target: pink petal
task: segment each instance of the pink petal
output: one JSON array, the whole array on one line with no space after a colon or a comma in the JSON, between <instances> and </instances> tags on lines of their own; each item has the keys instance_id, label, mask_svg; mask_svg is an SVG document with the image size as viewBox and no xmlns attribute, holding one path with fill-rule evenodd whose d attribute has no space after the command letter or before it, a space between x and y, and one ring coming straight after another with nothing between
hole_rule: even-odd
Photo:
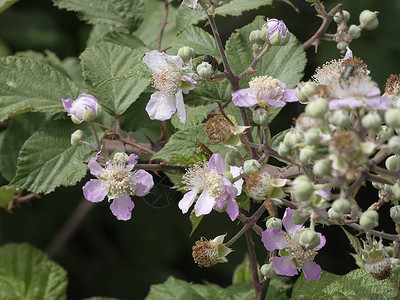
<instances>
[{"instance_id":1,"label":"pink petal","mask_svg":"<svg viewBox=\"0 0 400 300\"><path fill-rule=\"evenodd\" d=\"M237 91L232 94L232 100L235 105L241 107L249 107L258 104L257 97L251 92L250 88L246 88L248 89L242 89Z\"/></svg>"},{"instance_id":2,"label":"pink petal","mask_svg":"<svg viewBox=\"0 0 400 300\"><path fill-rule=\"evenodd\" d=\"M264 244L265 247L268 251L279 250L283 249L289 246L289 244L286 239L285 234L281 228L275 227L273 228L269 228L262 232L262 240Z\"/></svg>"},{"instance_id":3,"label":"pink petal","mask_svg":"<svg viewBox=\"0 0 400 300\"><path fill-rule=\"evenodd\" d=\"M178 116L181 122L181 123L185 124L186 118L186 112L183 99L183 95L181 90L179 90L175 95L175 102L177 113Z\"/></svg>"},{"instance_id":4,"label":"pink petal","mask_svg":"<svg viewBox=\"0 0 400 300\"><path fill-rule=\"evenodd\" d=\"M174 96L167 96L163 94L159 91L157 91L151 95L151 99L150 100L146 106L146 110L151 120L158 120L162 121L167 120L171 118L172 114L176 112L176 108L174 104Z\"/></svg>"},{"instance_id":5,"label":"pink petal","mask_svg":"<svg viewBox=\"0 0 400 300\"><path fill-rule=\"evenodd\" d=\"M293 210L289 208L286 208L284 215L282 219L282 222L287 232L290 234L290 233L293 228L296 230L300 229L303 226L299 225L295 225L292 220L292 216Z\"/></svg>"},{"instance_id":6,"label":"pink petal","mask_svg":"<svg viewBox=\"0 0 400 300\"><path fill-rule=\"evenodd\" d=\"M338 109L342 107L347 107L352 109L363 105L363 101L362 100L358 100L353 97L349 97L351 98L338 99L330 100L329 103L329 108L330 110L334 110Z\"/></svg>"},{"instance_id":7,"label":"pink petal","mask_svg":"<svg viewBox=\"0 0 400 300\"><path fill-rule=\"evenodd\" d=\"M221 174L226 171L226 164L224 159L222 155L217 153L212 155L209 161L208 168L208 172L209 172L214 169L216 169L217 173L220 174Z\"/></svg>"},{"instance_id":8,"label":"pink petal","mask_svg":"<svg viewBox=\"0 0 400 300\"><path fill-rule=\"evenodd\" d=\"M97 157L98 156L94 157L89 160L88 167L90 171L91 174L95 176L99 174L103 169L99 163L97 163Z\"/></svg>"},{"instance_id":9,"label":"pink petal","mask_svg":"<svg viewBox=\"0 0 400 300\"><path fill-rule=\"evenodd\" d=\"M105 197L108 193L106 189L102 186L102 181L98 179L91 179L91 180L87 182L83 188L83 192L84 196L88 201L95 202L101 202Z\"/></svg>"},{"instance_id":10,"label":"pink petal","mask_svg":"<svg viewBox=\"0 0 400 300\"><path fill-rule=\"evenodd\" d=\"M152 175L146 171L142 170L138 170L134 175L131 180L131 181L135 195L141 197L147 195L150 191L154 184Z\"/></svg>"},{"instance_id":11,"label":"pink petal","mask_svg":"<svg viewBox=\"0 0 400 300\"><path fill-rule=\"evenodd\" d=\"M188 210L192 205L198 192L198 189L194 189L186 193L185 194L181 200L179 201L178 206L184 214L187 213Z\"/></svg>"},{"instance_id":12,"label":"pink petal","mask_svg":"<svg viewBox=\"0 0 400 300\"><path fill-rule=\"evenodd\" d=\"M307 282L310 281L315 280L319 280L321 277L321 267L316 263L312 261L305 263L302 264L302 269L305 276Z\"/></svg>"},{"instance_id":13,"label":"pink petal","mask_svg":"<svg viewBox=\"0 0 400 300\"><path fill-rule=\"evenodd\" d=\"M280 257L275 256L274 258L273 256L272 264L276 273L280 275L291 276L297 275L298 273L296 266L292 259L288 256Z\"/></svg>"},{"instance_id":14,"label":"pink petal","mask_svg":"<svg viewBox=\"0 0 400 300\"><path fill-rule=\"evenodd\" d=\"M321 233L317 232L318 235L320 239L320 244L314 249L317 251L321 249L326 243L326 239Z\"/></svg>"},{"instance_id":15,"label":"pink petal","mask_svg":"<svg viewBox=\"0 0 400 300\"><path fill-rule=\"evenodd\" d=\"M200 195L196 203L194 208L195 210L195 214L197 217L201 215L209 214L215 204L215 199L208 194L208 189L206 188Z\"/></svg>"},{"instance_id":16,"label":"pink petal","mask_svg":"<svg viewBox=\"0 0 400 300\"><path fill-rule=\"evenodd\" d=\"M226 179L224 177L224 181L228 181L230 185L227 185L227 191L229 195L228 199L227 200L227 204L226 211L233 222L238 216L239 214L239 207L235 199L234 200L235 194L235 189L233 185Z\"/></svg>"},{"instance_id":17,"label":"pink petal","mask_svg":"<svg viewBox=\"0 0 400 300\"><path fill-rule=\"evenodd\" d=\"M280 100L270 99L263 99L263 101L264 101L270 105L270 106L279 107L284 107L286 104L286 102Z\"/></svg>"},{"instance_id":18,"label":"pink petal","mask_svg":"<svg viewBox=\"0 0 400 300\"><path fill-rule=\"evenodd\" d=\"M138 156L135 154L131 154L128 158L126 164L126 169L130 171L131 170L132 170L134 166L135 166L138 161Z\"/></svg>"},{"instance_id":19,"label":"pink petal","mask_svg":"<svg viewBox=\"0 0 400 300\"><path fill-rule=\"evenodd\" d=\"M70 114L71 113L72 103L73 105L73 100L71 99L61 99L63 104L63 106L66 111L66 112Z\"/></svg>"},{"instance_id":20,"label":"pink petal","mask_svg":"<svg viewBox=\"0 0 400 300\"><path fill-rule=\"evenodd\" d=\"M283 99L287 102L297 102L299 101L295 94L295 89L286 89L283 93Z\"/></svg>"},{"instance_id":21,"label":"pink petal","mask_svg":"<svg viewBox=\"0 0 400 300\"><path fill-rule=\"evenodd\" d=\"M130 219L131 217L131 213L134 207L134 203L128 195L126 195L115 198L110 206L111 211L118 220L126 221Z\"/></svg>"}]
</instances>

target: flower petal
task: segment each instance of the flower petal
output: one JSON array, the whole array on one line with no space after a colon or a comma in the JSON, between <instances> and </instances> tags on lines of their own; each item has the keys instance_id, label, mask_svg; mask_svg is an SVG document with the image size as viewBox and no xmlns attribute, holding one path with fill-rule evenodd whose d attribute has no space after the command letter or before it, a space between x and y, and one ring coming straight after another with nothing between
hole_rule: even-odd
<instances>
[{"instance_id":1,"label":"flower petal","mask_svg":"<svg viewBox=\"0 0 400 300\"><path fill-rule=\"evenodd\" d=\"M138 161L138 156L135 154L130 154L128 158L126 163L126 167L125 167L128 171L132 170L134 166L135 166Z\"/></svg>"},{"instance_id":2,"label":"flower petal","mask_svg":"<svg viewBox=\"0 0 400 300\"><path fill-rule=\"evenodd\" d=\"M270 105L270 106L279 107L284 107L286 104L287 103L281 100L277 100L268 98L266 98L261 99Z\"/></svg>"},{"instance_id":3,"label":"flower petal","mask_svg":"<svg viewBox=\"0 0 400 300\"><path fill-rule=\"evenodd\" d=\"M284 226L287 232L290 233L293 228L297 229L296 230L301 228L303 226L299 225L295 225L292 220L292 216L293 210L289 208L286 208L284 215L282 219L282 223Z\"/></svg>"},{"instance_id":4,"label":"flower petal","mask_svg":"<svg viewBox=\"0 0 400 300\"><path fill-rule=\"evenodd\" d=\"M91 180L87 182L83 188L83 192L84 196L88 201L95 202L101 202L105 197L108 193L106 189L102 186L102 181L98 179L91 179Z\"/></svg>"},{"instance_id":5,"label":"flower petal","mask_svg":"<svg viewBox=\"0 0 400 300\"><path fill-rule=\"evenodd\" d=\"M150 100L146 106L146 110L151 120L158 120L163 121L171 118L172 114L176 112L176 108L174 104L174 96L167 96L163 94L159 91L155 92L151 96Z\"/></svg>"},{"instance_id":6,"label":"flower petal","mask_svg":"<svg viewBox=\"0 0 400 300\"><path fill-rule=\"evenodd\" d=\"M239 175L244 172L243 171L242 168L234 166L230 166L230 171L233 176L234 177L240 176ZM242 178L233 183L235 187L237 190L236 195L240 195L242 191L242 188L244 181Z\"/></svg>"},{"instance_id":7,"label":"flower petal","mask_svg":"<svg viewBox=\"0 0 400 300\"><path fill-rule=\"evenodd\" d=\"M276 250L280 250L285 248L289 246L289 244L282 229L277 227L273 227L275 228L269 228L262 232L262 240L266 249L269 251Z\"/></svg>"},{"instance_id":8,"label":"flower petal","mask_svg":"<svg viewBox=\"0 0 400 300\"><path fill-rule=\"evenodd\" d=\"M131 179L132 188L133 188L135 195L141 197L147 195L150 191L154 184L152 175L146 171L142 170L138 170Z\"/></svg>"},{"instance_id":9,"label":"flower petal","mask_svg":"<svg viewBox=\"0 0 400 300\"><path fill-rule=\"evenodd\" d=\"M211 211L215 203L215 199L208 194L208 189L206 188L200 195L196 203L194 208L195 210L195 214L197 217L201 215L209 214Z\"/></svg>"},{"instance_id":10,"label":"flower petal","mask_svg":"<svg viewBox=\"0 0 400 300\"><path fill-rule=\"evenodd\" d=\"M283 99L287 102L297 102L300 100L296 97L295 93L295 89L286 89L283 93Z\"/></svg>"},{"instance_id":11,"label":"flower petal","mask_svg":"<svg viewBox=\"0 0 400 300\"><path fill-rule=\"evenodd\" d=\"M226 164L224 159L222 155L217 153L218 154L213 154L210 159L208 165L208 172L209 172L214 169L216 169L218 174L221 174L226 171Z\"/></svg>"},{"instance_id":12,"label":"flower petal","mask_svg":"<svg viewBox=\"0 0 400 300\"><path fill-rule=\"evenodd\" d=\"M99 174L103 169L99 163L97 163L97 157L98 156L94 157L89 160L88 167L90 171L91 174L95 176Z\"/></svg>"},{"instance_id":13,"label":"flower petal","mask_svg":"<svg viewBox=\"0 0 400 300\"><path fill-rule=\"evenodd\" d=\"M187 213L188 210L192 205L198 192L198 189L194 189L186 193L185 194L181 200L179 201L178 206L184 214Z\"/></svg>"},{"instance_id":14,"label":"flower petal","mask_svg":"<svg viewBox=\"0 0 400 300\"><path fill-rule=\"evenodd\" d=\"M227 204L226 211L233 222L238 216L239 214L239 208L238 204L235 199L235 189L233 185L228 180L224 178L224 183L226 180L229 184L230 185L226 185L227 191L229 195L227 200Z\"/></svg>"},{"instance_id":15,"label":"flower petal","mask_svg":"<svg viewBox=\"0 0 400 300\"><path fill-rule=\"evenodd\" d=\"M314 249L317 251L321 249L326 243L326 239L321 233L317 232L318 235L320 239L320 244Z\"/></svg>"},{"instance_id":16,"label":"flower petal","mask_svg":"<svg viewBox=\"0 0 400 300\"><path fill-rule=\"evenodd\" d=\"M257 104L258 102L256 96L252 93L250 88L246 88L248 89L242 89L237 91L232 94L232 100L235 105L241 107L249 107Z\"/></svg>"},{"instance_id":17,"label":"flower petal","mask_svg":"<svg viewBox=\"0 0 400 300\"><path fill-rule=\"evenodd\" d=\"M179 90L175 95L175 102L177 113L178 116L181 122L181 123L185 124L186 118L186 112L183 99L183 95L181 90Z\"/></svg>"},{"instance_id":18,"label":"flower petal","mask_svg":"<svg viewBox=\"0 0 400 300\"><path fill-rule=\"evenodd\" d=\"M111 211L118 220L126 221L130 219L131 219L131 213L134 207L134 203L128 195L126 193L126 195L118 197L115 198L110 206Z\"/></svg>"},{"instance_id":19,"label":"flower petal","mask_svg":"<svg viewBox=\"0 0 400 300\"><path fill-rule=\"evenodd\" d=\"M297 275L298 273L296 266L292 259L288 256L281 257L275 256L274 258L273 256L272 264L276 273L280 275L291 276Z\"/></svg>"},{"instance_id":20,"label":"flower petal","mask_svg":"<svg viewBox=\"0 0 400 300\"><path fill-rule=\"evenodd\" d=\"M65 99L61 98L63 105L64 108L69 115L71 113L72 103L73 105L73 100L71 99Z\"/></svg>"},{"instance_id":21,"label":"flower petal","mask_svg":"<svg viewBox=\"0 0 400 300\"><path fill-rule=\"evenodd\" d=\"M363 102L362 100L358 100L353 97L349 97L351 98L338 99L334 99L329 101L329 108L330 110L334 110L338 109L342 107L347 107L352 109L358 107L362 106Z\"/></svg>"},{"instance_id":22,"label":"flower petal","mask_svg":"<svg viewBox=\"0 0 400 300\"><path fill-rule=\"evenodd\" d=\"M318 264L313 261L311 261L302 264L302 269L303 271L307 282L310 281L315 280L319 280L321 277L321 268Z\"/></svg>"},{"instance_id":23,"label":"flower petal","mask_svg":"<svg viewBox=\"0 0 400 300\"><path fill-rule=\"evenodd\" d=\"M153 51L147 52L143 58L142 61L144 63L154 72L158 72L162 68L168 67L168 63L165 59L164 55L158 51L154 50Z\"/></svg>"}]
</instances>

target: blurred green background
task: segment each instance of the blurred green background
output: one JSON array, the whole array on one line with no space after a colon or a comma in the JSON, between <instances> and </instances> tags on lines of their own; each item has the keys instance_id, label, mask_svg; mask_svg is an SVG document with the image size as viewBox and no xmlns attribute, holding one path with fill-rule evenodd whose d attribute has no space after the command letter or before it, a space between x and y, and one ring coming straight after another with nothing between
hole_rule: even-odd
<instances>
[{"instance_id":1,"label":"blurred green background","mask_svg":"<svg viewBox=\"0 0 400 300\"><path fill-rule=\"evenodd\" d=\"M229 263L216 265L208 269L197 268L191 257L191 246L202 236L211 239L218 235L228 233L227 239L231 238L240 228L237 222L231 222L227 215L214 212L205 217L193 236L189 237L191 226L188 215L182 215L176 204L183 195L169 189L170 184L161 173L154 175L157 187L147 198L134 198L135 204L132 220L125 222L117 221L110 211L106 202L90 207L86 205L88 212L73 234L52 257L67 270L69 278L68 299L75 299L94 296L109 296L126 299L143 299L149 290L150 285L163 282L170 276L197 283L210 282L225 286L230 284L233 270L244 258L246 249L243 237L234 246L235 252L229 255ZM12 55L19 51L33 50L42 53L52 50L59 58L76 57L85 49L91 26L80 21L74 13L57 9L50 0L21 0L0 15L0 56ZM12 215L0 210L0 245L12 242L28 242L44 251L48 250L49 246L83 200L81 188L89 176L74 188L59 188L53 193L40 199L35 199L14 209ZM400 1L358 0L343 0L344 8L351 13L350 23L358 23L358 14L364 9L379 10L380 27L375 31L363 31L362 37L351 44L354 55L361 58L367 63L373 77L383 90L388 74L400 72ZM273 6L245 13L242 17L226 18L217 18L223 39L227 39L232 31L248 23L257 15L283 19L292 33L304 42L316 31L320 24L320 19L315 16L315 10L303 0L292 0L301 13L294 12L293 8L281 1L275 1ZM343 233L335 228L322 228L323 233L327 236L327 246L321 250L316 260L326 271L343 274L356 267L349 253L351 249ZM307 50L308 63L304 79L310 78L316 67L322 65L325 61L341 57L334 43L322 42L316 55L313 48ZM299 113L299 107L288 105L274 130L290 126L292 118ZM363 189L359 196L365 209L373 202L377 195L369 189ZM265 257L264 249L258 237L254 235L259 261ZM393 225L384 222L380 225L388 232L394 233ZM324 1L328 10L340 1ZM336 29L332 23L330 32ZM387 214L386 206L381 209ZM180 4L175 0L174 5Z\"/></svg>"}]
</instances>

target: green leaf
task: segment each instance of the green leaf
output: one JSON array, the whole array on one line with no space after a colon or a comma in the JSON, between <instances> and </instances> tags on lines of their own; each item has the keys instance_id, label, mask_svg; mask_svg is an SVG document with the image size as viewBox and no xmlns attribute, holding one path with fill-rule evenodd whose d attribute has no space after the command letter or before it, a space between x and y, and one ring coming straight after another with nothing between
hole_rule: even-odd
<instances>
[{"instance_id":1,"label":"green leaf","mask_svg":"<svg viewBox=\"0 0 400 300\"><path fill-rule=\"evenodd\" d=\"M192 229L189 236L193 236L192 235L195 231L199 225L202 220L204 216L205 215L202 215L198 217L195 214L194 208L190 214L190 220L192 225Z\"/></svg>"},{"instance_id":2,"label":"green leaf","mask_svg":"<svg viewBox=\"0 0 400 300\"><path fill-rule=\"evenodd\" d=\"M186 120L185 124L181 123L177 115L178 114L174 114L171 119L171 121L174 127L179 129L181 130L189 128L199 124L200 123L205 119L207 118L207 107L203 106L192 107L185 105L186 113Z\"/></svg>"},{"instance_id":3,"label":"green leaf","mask_svg":"<svg viewBox=\"0 0 400 300\"><path fill-rule=\"evenodd\" d=\"M20 0L0 0L0 13L2 12L11 6L15 3L19 1Z\"/></svg>"},{"instance_id":4,"label":"green leaf","mask_svg":"<svg viewBox=\"0 0 400 300\"><path fill-rule=\"evenodd\" d=\"M30 111L35 111L55 113L64 111L61 98L70 98L75 99L78 95L78 90L73 82L49 66L41 63L36 62L30 59L21 57L5 57L0 59L0 122L10 116Z\"/></svg>"},{"instance_id":5,"label":"green leaf","mask_svg":"<svg viewBox=\"0 0 400 300\"><path fill-rule=\"evenodd\" d=\"M268 289L266 300L287 300L289 299L287 295L286 294L286 290L290 288L290 286L288 283L289 278L287 277L282 277L278 276L280 277L275 277L271 279Z\"/></svg>"},{"instance_id":6,"label":"green leaf","mask_svg":"<svg viewBox=\"0 0 400 300\"><path fill-rule=\"evenodd\" d=\"M224 102L230 99L233 92L232 88L228 80L224 78L224 80L216 82L198 82L195 89L190 91L188 95L185 95L185 103L192 105L207 104L218 102Z\"/></svg>"},{"instance_id":7,"label":"green leaf","mask_svg":"<svg viewBox=\"0 0 400 300\"><path fill-rule=\"evenodd\" d=\"M0 248L0 299L45 299L51 300L66 299L66 294L67 280L66 271L56 263L50 260L47 256L37 249L27 244L10 244Z\"/></svg>"},{"instance_id":8,"label":"green leaf","mask_svg":"<svg viewBox=\"0 0 400 300\"><path fill-rule=\"evenodd\" d=\"M78 129L84 130L90 136L87 124L75 125L68 119L49 122L32 135L24 144L19 154L16 174L10 185L14 187L22 187L34 193L42 193L46 194L54 191L57 186L69 186L75 184L84 177L87 171L87 166L82 162L89 158L91 151L88 147L83 145L73 146L70 143L70 137L73 132Z\"/></svg>"},{"instance_id":9,"label":"green leaf","mask_svg":"<svg viewBox=\"0 0 400 300\"><path fill-rule=\"evenodd\" d=\"M139 50L104 42L99 42L92 46L87 48L81 56L83 72L85 79L85 84L90 93L94 95L99 101L107 112L112 115L120 115L124 113L132 103L136 100L149 84L149 80L144 78L137 78L130 76L130 71L135 65L140 64L144 53Z\"/></svg>"},{"instance_id":10,"label":"green leaf","mask_svg":"<svg viewBox=\"0 0 400 300\"><path fill-rule=\"evenodd\" d=\"M355 250L357 254L361 256L360 250L362 249L361 243L360 243L359 239L351 234L342 226L341 227L342 229L346 235L350 243Z\"/></svg>"},{"instance_id":11,"label":"green leaf","mask_svg":"<svg viewBox=\"0 0 400 300\"><path fill-rule=\"evenodd\" d=\"M17 189L15 188L10 188L7 186L1 186L0 189L0 207L6 208L10 202L16 194L17 193Z\"/></svg>"},{"instance_id":12,"label":"green leaf","mask_svg":"<svg viewBox=\"0 0 400 300\"><path fill-rule=\"evenodd\" d=\"M233 300L249 300L254 299L254 290L250 282L236 284L225 288L225 289L215 285L204 285L188 283L184 281L169 277L166 282L152 286L148 295L145 299L148 300L181 300L179 299L207 300L211 299L216 300L224 300L228 299Z\"/></svg>"},{"instance_id":13,"label":"green leaf","mask_svg":"<svg viewBox=\"0 0 400 300\"><path fill-rule=\"evenodd\" d=\"M143 0L109 0L105 1L101 0L53 0L54 4L61 8L77 12L79 17L90 24L105 24L117 27L122 27L126 28L131 32L135 31L140 26L143 21L144 15L144 4Z\"/></svg>"},{"instance_id":14,"label":"green leaf","mask_svg":"<svg viewBox=\"0 0 400 300\"><path fill-rule=\"evenodd\" d=\"M282 47L276 46L272 47L257 64L254 68L257 72L241 81L241 88L248 88L247 82L255 76L259 76L266 75L274 77L287 84L287 88L293 88L301 80L306 62L306 56L301 43L291 34L288 44ZM233 33L226 44L226 54L232 70L235 74L239 74L246 70L253 60L252 45L248 38L251 31L261 28L265 21L263 17L257 16L254 21Z\"/></svg>"},{"instance_id":15,"label":"green leaf","mask_svg":"<svg viewBox=\"0 0 400 300\"><path fill-rule=\"evenodd\" d=\"M396 283L390 279L378 280L368 273L363 269L357 269L341 276L322 271L322 275L321 280L306 282L303 273L296 283L293 290L291 299L318 299L318 297L326 297L323 299L375 299L373 300L394 299L397 295Z\"/></svg>"},{"instance_id":16,"label":"green leaf","mask_svg":"<svg viewBox=\"0 0 400 300\"><path fill-rule=\"evenodd\" d=\"M171 136L169 141L160 151L153 155L152 159L163 159L167 161L171 161L175 155L184 154L193 155L198 154L204 152L201 148L196 145L196 143L201 143L207 145L211 151L219 153L224 156L229 149L223 146L219 145L209 145L209 140L203 133L205 124L201 124L196 126L180 131L176 133Z\"/></svg>"},{"instance_id":17,"label":"green leaf","mask_svg":"<svg viewBox=\"0 0 400 300\"><path fill-rule=\"evenodd\" d=\"M250 281L252 276L252 272L250 266L249 258L247 254L246 254L241 264L238 265L235 269L233 273L233 276L232 283L235 284L242 282L248 282Z\"/></svg>"},{"instance_id":18,"label":"green leaf","mask_svg":"<svg viewBox=\"0 0 400 300\"><path fill-rule=\"evenodd\" d=\"M198 27L193 26L189 26L182 32L178 36L174 43L177 48L184 46L189 46L193 48L197 54L201 54L206 55L206 54L218 57L220 56L217 45L213 36L204 30Z\"/></svg>"},{"instance_id":19,"label":"green leaf","mask_svg":"<svg viewBox=\"0 0 400 300\"><path fill-rule=\"evenodd\" d=\"M17 169L17 160L18 154L22 146L27 139L48 119L47 115L35 113L25 114L14 117L11 122L9 126L5 131L4 136L5 142L0 145L0 172L5 179L11 181L14 176Z\"/></svg>"},{"instance_id":20,"label":"green leaf","mask_svg":"<svg viewBox=\"0 0 400 300\"><path fill-rule=\"evenodd\" d=\"M286 133L290 131L290 129L285 129L287 130L282 131L271 138L270 143L270 147L276 150L278 149L279 145L283 140L286 134Z\"/></svg>"},{"instance_id":21,"label":"green leaf","mask_svg":"<svg viewBox=\"0 0 400 300\"><path fill-rule=\"evenodd\" d=\"M101 36L100 40L105 42L109 42L117 45L131 47L129 48L135 49L137 48L143 51L149 50L140 38L133 34L129 34L121 31L111 31Z\"/></svg>"}]
</instances>

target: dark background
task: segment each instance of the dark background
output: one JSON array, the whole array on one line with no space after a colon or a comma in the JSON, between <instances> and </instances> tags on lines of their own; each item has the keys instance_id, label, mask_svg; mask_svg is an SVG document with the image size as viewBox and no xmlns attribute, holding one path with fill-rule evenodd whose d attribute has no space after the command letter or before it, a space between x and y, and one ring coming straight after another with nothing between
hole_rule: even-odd
<instances>
[{"instance_id":1,"label":"dark background","mask_svg":"<svg viewBox=\"0 0 400 300\"><path fill-rule=\"evenodd\" d=\"M246 249L243 237L234 246L235 251L229 255L229 263L216 265L208 269L197 268L191 257L191 246L202 236L211 239L218 235L228 233L227 239L231 238L240 228L237 222L231 222L227 215L214 212L205 217L193 236L189 237L191 226L188 215L182 215L176 204L183 195L168 189L169 183L163 176L153 174L158 188L144 199L136 198L132 219L127 222L117 221L110 211L106 201L91 207L72 237L51 257L68 271L68 299L75 299L93 296L109 296L127 299L143 299L149 290L150 285L163 282L170 276L197 283L210 282L225 286L231 284L232 271L244 258ZM48 48L60 57L77 56L84 50L91 26L80 21L75 14L54 7L50 0L22 0L0 15L0 56L11 55L16 52L31 49L42 53ZM80 185L73 188L59 188L55 192L40 199L35 199L14 209L12 215L0 210L0 245L12 242L28 242L44 251L48 248L53 239L60 236L60 230L83 200L81 189L87 178ZM361 58L367 63L373 77L383 90L386 79L390 73L399 73L400 41L400 1L360 0L344 0L344 8L351 13L350 23L358 23L358 14L364 9L379 10L380 27L373 31L362 31L362 37L351 44L354 55ZM273 6L250 12L232 19L216 18L224 40L235 28L239 28L252 20L256 14L283 19L291 31L304 43L320 26L320 19L315 16L315 10L303 0L293 1L300 10L300 15L284 2L275 1ZM327 245L320 252L316 260L324 270L338 274L344 274L356 267L349 253L351 249L343 232L336 228L320 228L327 237ZM334 43L322 42L316 55L313 48L307 50L308 63L304 79L308 80L316 68L328 60L341 57ZM290 127L291 120L299 111L299 107L287 105L282 119L272 130ZM365 187L359 194L359 202L365 208L375 201L378 193ZM259 264L263 263L265 252L260 240L254 234ZM387 232L394 232L393 225L381 218L381 224ZM331 9L339 1L325 1L326 8ZM387 220L388 204L382 208ZM332 24L331 33L336 29Z\"/></svg>"}]
</instances>

